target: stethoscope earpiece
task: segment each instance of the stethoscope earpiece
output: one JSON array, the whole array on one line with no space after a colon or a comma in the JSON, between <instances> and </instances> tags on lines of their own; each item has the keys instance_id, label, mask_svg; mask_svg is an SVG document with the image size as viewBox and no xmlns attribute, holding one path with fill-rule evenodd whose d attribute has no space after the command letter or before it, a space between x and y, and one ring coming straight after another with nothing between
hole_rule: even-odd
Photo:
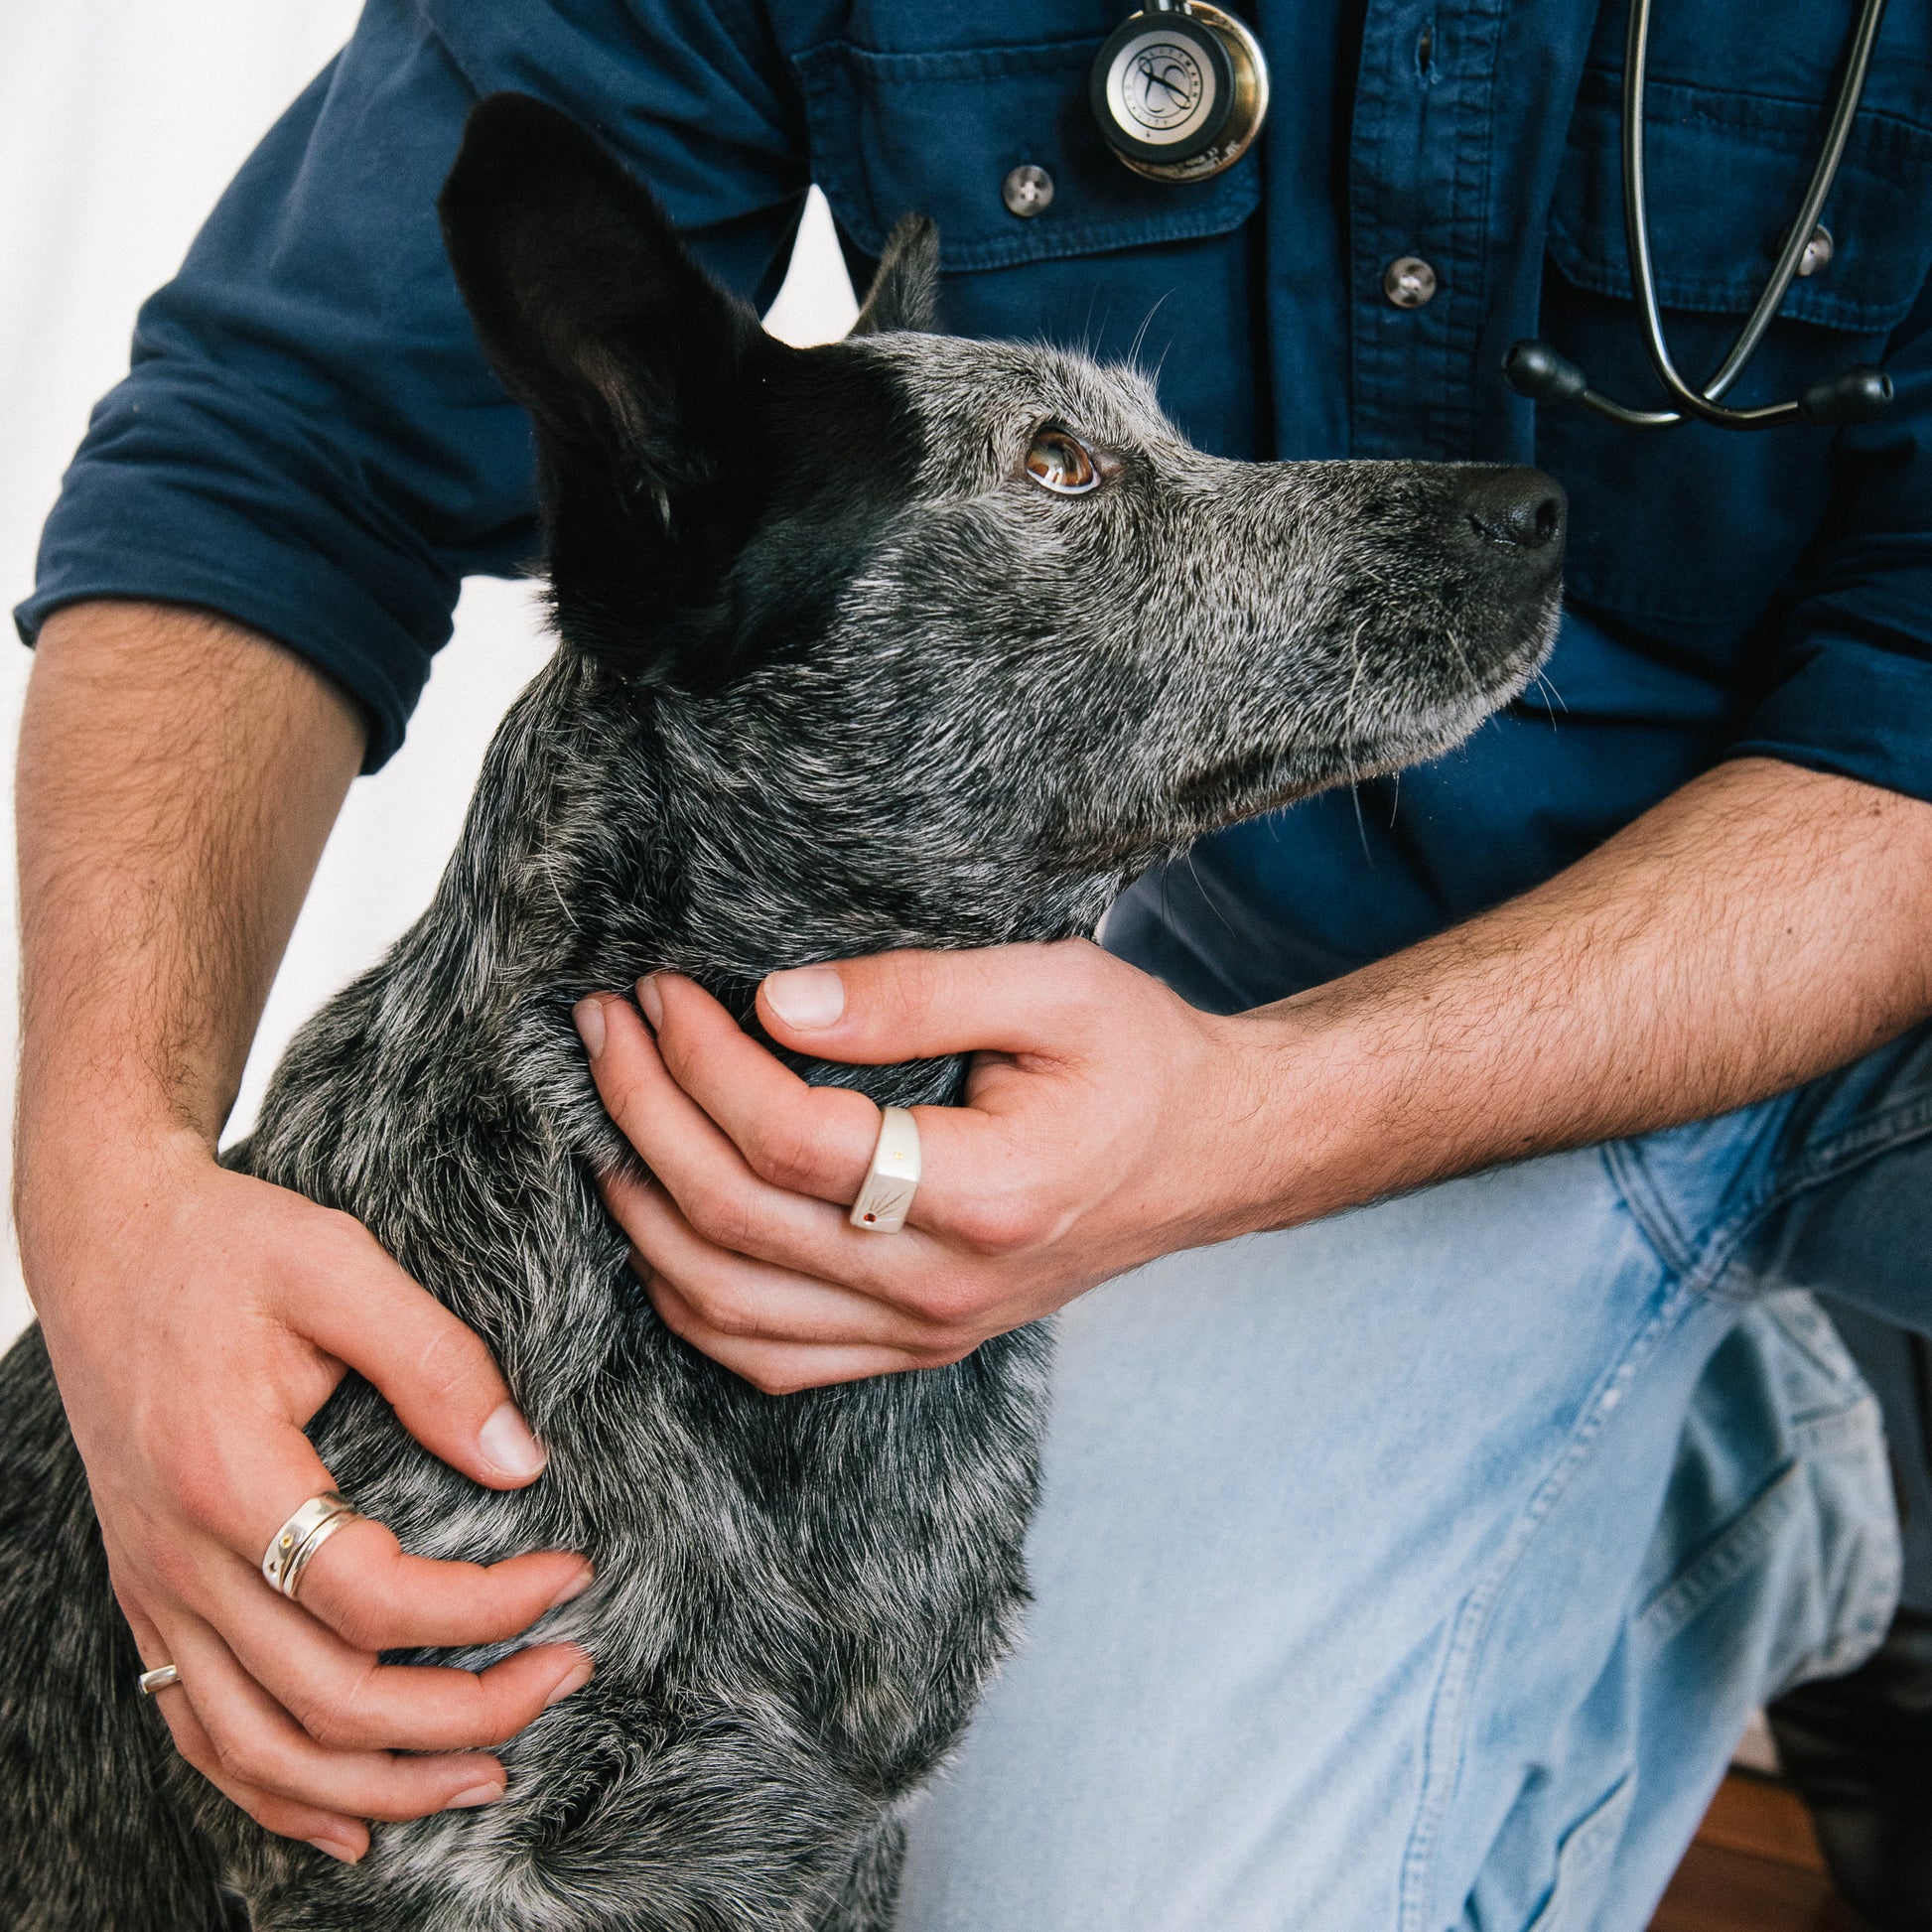
<instances>
[{"instance_id":1,"label":"stethoscope earpiece","mask_svg":"<svg viewBox=\"0 0 1932 1932\"><path fill-rule=\"evenodd\" d=\"M1124 21L1101 47L1090 72L1090 104L1103 137L1127 166L1154 180L1184 183L1206 179L1232 166L1251 146L1265 121L1269 98L1268 69L1260 46L1244 23L1204 0L1148 0L1147 6Z\"/></svg>"}]
</instances>

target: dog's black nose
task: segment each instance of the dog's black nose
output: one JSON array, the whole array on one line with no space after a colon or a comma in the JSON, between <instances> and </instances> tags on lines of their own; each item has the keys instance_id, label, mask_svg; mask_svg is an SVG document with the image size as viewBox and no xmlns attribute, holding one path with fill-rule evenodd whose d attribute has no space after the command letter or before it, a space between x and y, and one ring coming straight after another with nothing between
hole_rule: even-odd
<instances>
[{"instance_id":1,"label":"dog's black nose","mask_svg":"<svg viewBox=\"0 0 1932 1932\"><path fill-rule=\"evenodd\" d=\"M1529 468L1498 468L1477 473L1466 485L1463 510L1469 530L1480 543L1518 552L1543 552L1561 544L1565 529L1567 505L1564 489L1550 477Z\"/></svg>"}]
</instances>

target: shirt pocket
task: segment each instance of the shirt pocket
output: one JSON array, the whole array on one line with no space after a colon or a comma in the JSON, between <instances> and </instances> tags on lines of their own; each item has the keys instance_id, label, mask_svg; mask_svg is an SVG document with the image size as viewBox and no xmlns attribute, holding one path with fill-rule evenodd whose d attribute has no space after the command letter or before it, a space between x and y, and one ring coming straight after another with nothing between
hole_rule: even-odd
<instances>
[{"instance_id":1,"label":"shirt pocket","mask_svg":"<svg viewBox=\"0 0 1932 1932\"><path fill-rule=\"evenodd\" d=\"M1646 143L1653 262L1660 303L1669 310L1741 317L1756 303L1815 163L1824 117L1818 104L1653 81L1647 90ZM1861 112L1822 217L1836 244L1830 263L1817 274L1794 282L1779 308L1779 319L1882 338L1905 319L1932 269L1932 132L1891 116ZM1626 241L1621 173L1621 75L1593 69L1586 74L1551 214L1549 248L1557 268L1573 284L1627 301L1635 295Z\"/></svg>"},{"instance_id":2,"label":"shirt pocket","mask_svg":"<svg viewBox=\"0 0 1932 1932\"><path fill-rule=\"evenodd\" d=\"M897 217L916 210L937 222L941 272L938 327L968 337L1075 344L1102 360L1126 360L1157 370L1161 402L1184 434L1205 449L1233 458L1265 454L1266 414L1253 354L1255 290L1246 222L1260 202L1259 163L1253 154L1209 182L1180 185L1148 181L1126 168L1100 138L1088 105L1087 76L1099 37L907 53L882 52L846 39L819 44L795 58L811 143L813 170L850 251L876 258ZM1013 171L1026 165L1045 170L1054 191L1047 207L1024 217L1008 209L1002 190Z\"/></svg>"},{"instance_id":3,"label":"shirt pocket","mask_svg":"<svg viewBox=\"0 0 1932 1932\"><path fill-rule=\"evenodd\" d=\"M1083 39L910 53L878 52L844 40L821 44L795 57L811 140L814 173L843 231L862 252L877 257L896 219L911 210L929 215L939 227L942 273L974 272L1219 234L1239 226L1259 204L1260 179L1254 155L1207 182L1184 185L1150 182L1123 166L1100 137L1088 104L1087 74L1101 41ZM1052 200L1041 211L1021 217L1006 207L1002 188L1014 169L1042 167L1052 179Z\"/></svg>"},{"instance_id":4,"label":"shirt pocket","mask_svg":"<svg viewBox=\"0 0 1932 1932\"><path fill-rule=\"evenodd\" d=\"M1539 413L1538 459L1567 484L1577 505L1566 571L1575 600L1647 627L1741 635L1762 618L1816 534L1829 506L1832 429L1805 425L1744 434L1692 423L1663 431L1628 430L1574 406ZM1708 380L1760 294L1814 164L1826 109L1818 102L1657 79L1648 88L1646 140L1653 267L1673 359L1689 381ZM1912 312L1932 271L1932 132L1899 115L1862 110L1822 216L1835 244L1827 266L1791 286L1760 348L1726 400L1745 405L1784 399L1853 363L1882 361L1889 339ZM1621 74L1594 65L1586 73L1550 214L1543 331L1602 390L1635 407L1668 406L1644 353L1624 227L1620 143Z\"/></svg>"}]
</instances>

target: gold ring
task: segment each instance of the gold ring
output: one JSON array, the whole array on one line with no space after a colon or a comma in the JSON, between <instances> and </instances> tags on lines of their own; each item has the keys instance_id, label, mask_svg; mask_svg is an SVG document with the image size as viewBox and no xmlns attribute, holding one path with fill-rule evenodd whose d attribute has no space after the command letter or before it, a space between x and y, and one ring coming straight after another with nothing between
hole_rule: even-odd
<instances>
[{"instance_id":1,"label":"gold ring","mask_svg":"<svg viewBox=\"0 0 1932 1932\"><path fill-rule=\"evenodd\" d=\"M137 1680L138 1688L141 1695L152 1698L165 1689L178 1686L182 1680L177 1665L169 1663L141 1673Z\"/></svg>"},{"instance_id":2,"label":"gold ring","mask_svg":"<svg viewBox=\"0 0 1932 1932\"><path fill-rule=\"evenodd\" d=\"M921 1153L918 1131L913 1116L905 1109L890 1106L883 1109L880 1130L866 1179L848 1217L852 1227L878 1232L896 1232L901 1230L921 1177Z\"/></svg>"},{"instance_id":3,"label":"gold ring","mask_svg":"<svg viewBox=\"0 0 1932 1932\"><path fill-rule=\"evenodd\" d=\"M317 1552L341 1527L359 1518L359 1513L337 1492L330 1491L312 1498L293 1513L272 1539L261 1562L261 1574L269 1586L292 1600L296 1599L304 1573Z\"/></svg>"}]
</instances>

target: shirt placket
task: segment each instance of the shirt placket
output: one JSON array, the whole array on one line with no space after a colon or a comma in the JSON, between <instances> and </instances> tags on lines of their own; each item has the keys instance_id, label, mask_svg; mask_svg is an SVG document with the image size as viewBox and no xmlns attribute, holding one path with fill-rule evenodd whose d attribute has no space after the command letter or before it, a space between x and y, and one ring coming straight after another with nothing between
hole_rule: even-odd
<instances>
[{"instance_id":1,"label":"shirt placket","mask_svg":"<svg viewBox=\"0 0 1932 1932\"><path fill-rule=\"evenodd\" d=\"M1477 453L1479 343L1484 309L1490 170L1493 158L1497 64L1504 0L1458 5L1375 4L1366 10L1349 152L1349 206L1351 453L1359 457L1463 460Z\"/></svg>"}]
</instances>

